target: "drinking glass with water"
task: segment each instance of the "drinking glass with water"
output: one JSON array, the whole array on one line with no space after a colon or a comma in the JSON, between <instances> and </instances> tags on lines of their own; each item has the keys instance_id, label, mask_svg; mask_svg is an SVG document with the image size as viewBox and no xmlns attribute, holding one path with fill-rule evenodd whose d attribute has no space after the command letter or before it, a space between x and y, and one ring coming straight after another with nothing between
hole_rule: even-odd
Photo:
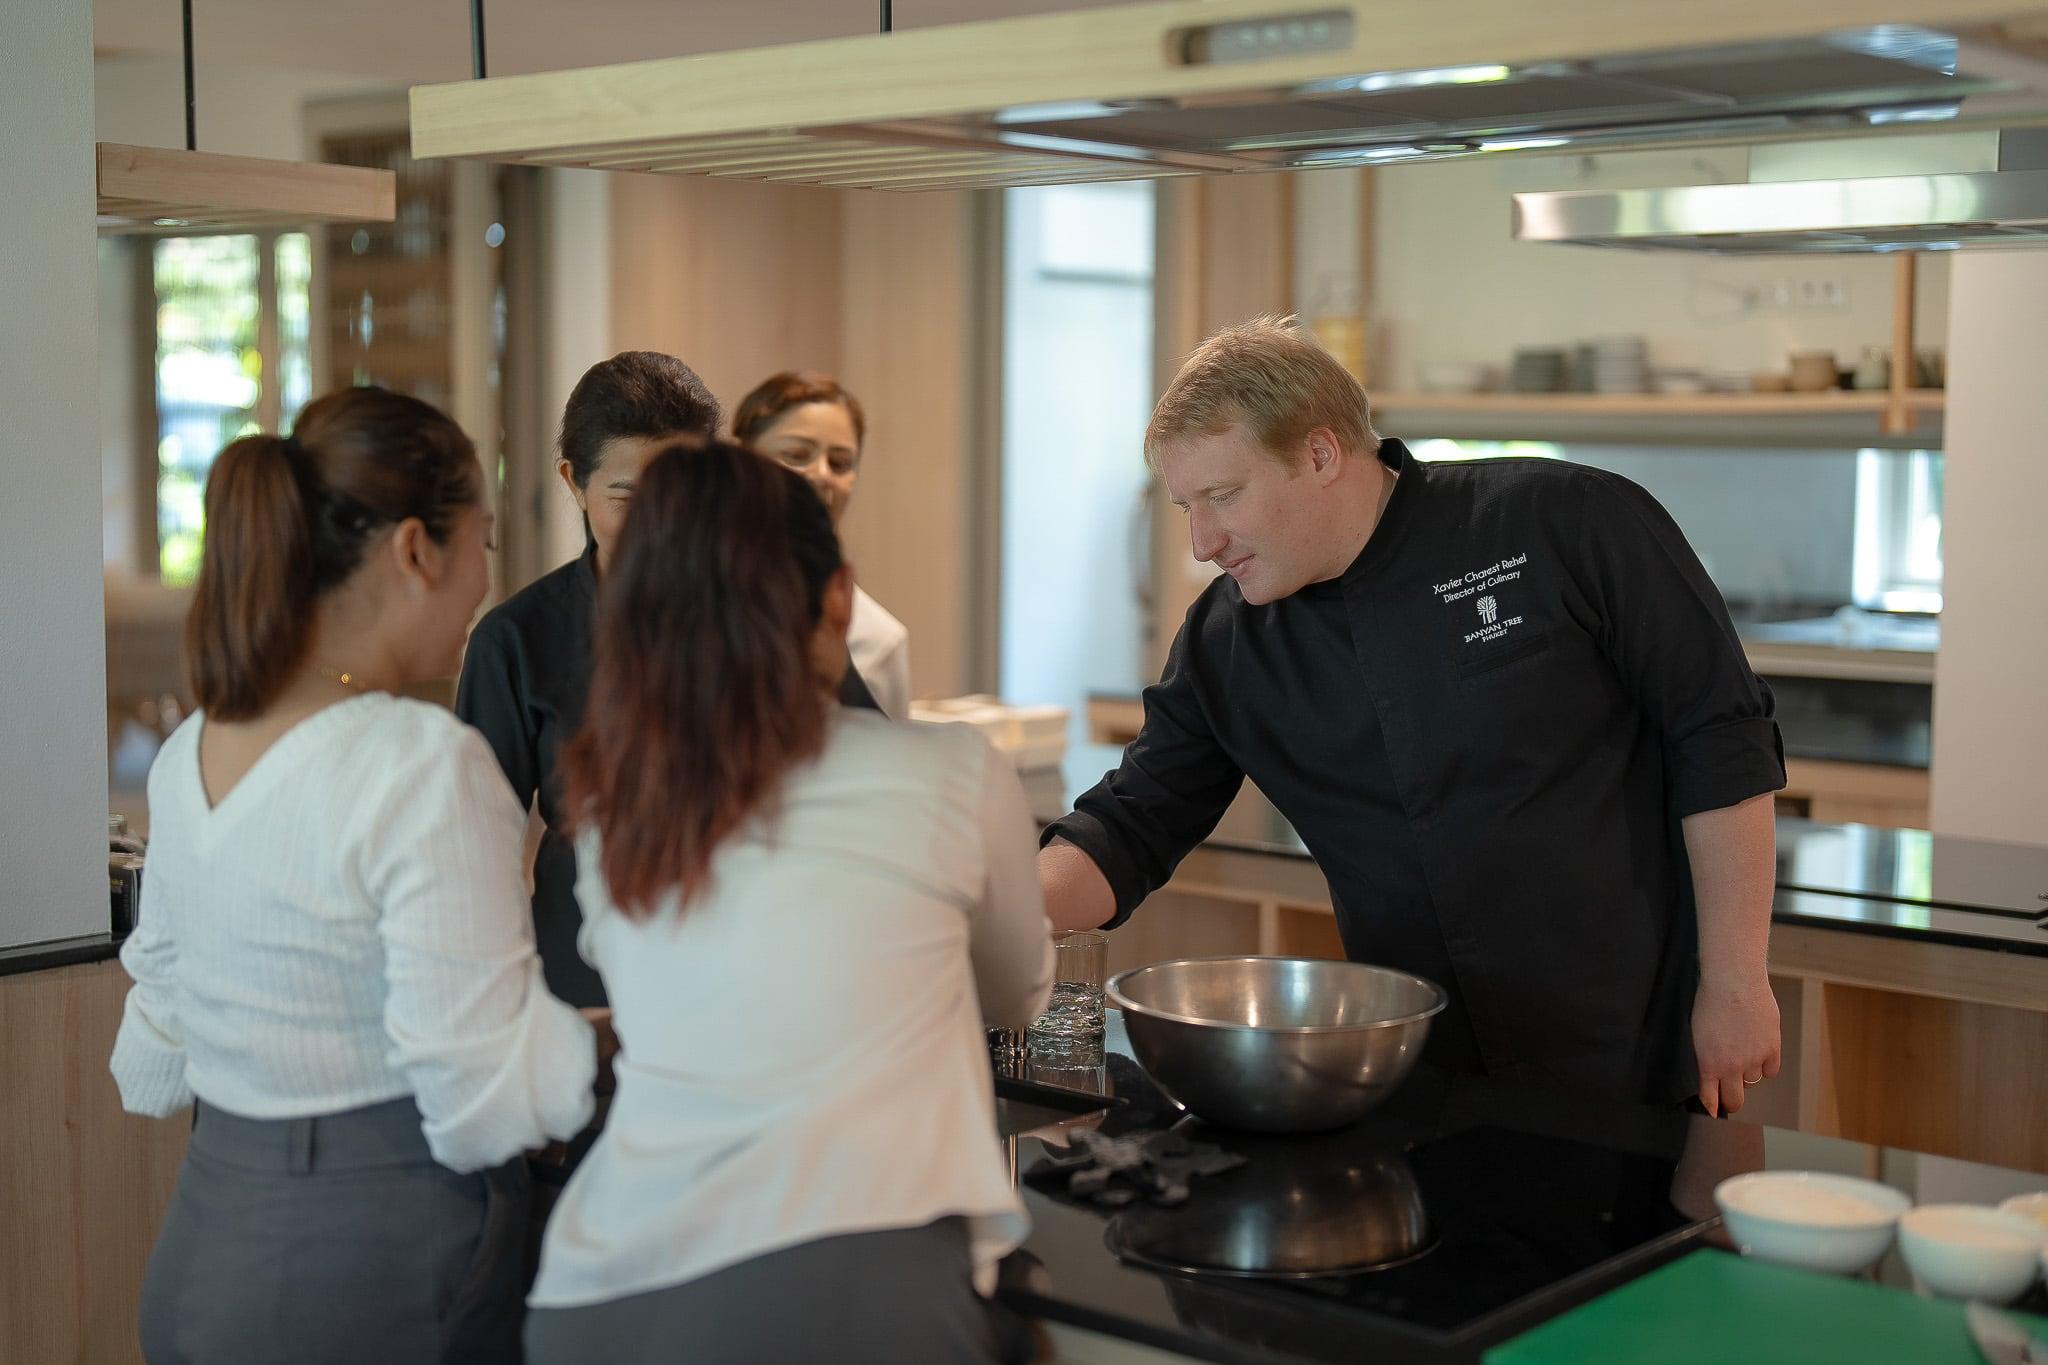
<instances>
[{"instance_id":1,"label":"drinking glass with water","mask_svg":"<svg viewBox=\"0 0 2048 1365\"><path fill-rule=\"evenodd\" d=\"M1055 985L1046 1011L1029 1027L1028 1040L1033 1055L1100 1046L1104 1028L1104 989L1106 958L1106 933L1090 930L1055 934Z\"/></svg>"}]
</instances>

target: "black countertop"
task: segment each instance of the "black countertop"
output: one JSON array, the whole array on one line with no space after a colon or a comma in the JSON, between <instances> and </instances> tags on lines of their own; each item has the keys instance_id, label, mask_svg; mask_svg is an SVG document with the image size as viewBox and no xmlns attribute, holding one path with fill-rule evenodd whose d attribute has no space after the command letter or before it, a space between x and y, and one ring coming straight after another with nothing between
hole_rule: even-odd
<instances>
[{"instance_id":1,"label":"black countertop","mask_svg":"<svg viewBox=\"0 0 2048 1365\"><path fill-rule=\"evenodd\" d=\"M1349 1361L1460 1362L1701 1245L1726 1249L1710 1196L1719 1179L1754 1169L1817 1169L1877 1177L1920 1198L1990 1203L2044 1184L2038 1175L1945 1160L1925 1168L1918 1157L1849 1142L1582 1098L1484 1079L1453 1078L1423 1068L1380 1110L1339 1133L1296 1138L1253 1137L1188 1122L1187 1133L1248 1157L1243 1169L1196 1181L1190 1202L1177 1210L1107 1211L1071 1200L1055 1180L1021 1182L1034 1230L1004 1268L1000 1296L1025 1313L1204 1360L1256 1365ZM1375 1221L1405 1226L1417 1252L1382 1269L1277 1281L1157 1269L1116 1252L1215 1243L1229 1256L1251 1247L1286 1247L1290 1255L1349 1236L1354 1246ZM1121 1101L1100 1122L1111 1133L1167 1126L1178 1115L1133 1061L1117 1012L1111 1010L1104 1068L1034 1074L1100 1089ZM1042 1137L1019 1139L1019 1165L1027 1173L1042 1150ZM1883 1283L1906 1284L1895 1251L1876 1273ZM2038 1286L2020 1308L2040 1312L2048 1297Z\"/></svg>"},{"instance_id":2,"label":"black countertop","mask_svg":"<svg viewBox=\"0 0 2048 1365\"><path fill-rule=\"evenodd\" d=\"M1778 821L1778 892L1774 905L1774 921L2048 957L2048 848L1931 834L1926 831L1824 823L1782 816ZM1207 842L1218 849L1307 861L1309 854L1286 820L1249 784ZM1118 746L1083 745L1070 748L1061 771L1025 775L1034 810L1045 820L1053 819L1121 757ZM0 949L0 977L117 957L122 941L108 933Z\"/></svg>"},{"instance_id":3,"label":"black countertop","mask_svg":"<svg viewBox=\"0 0 2048 1365\"><path fill-rule=\"evenodd\" d=\"M101 961L117 957L123 940L108 933L76 937L0 949L0 977Z\"/></svg>"},{"instance_id":4,"label":"black countertop","mask_svg":"<svg viewBox=\"0 0 2048 1365\"><path fill-rule=\"evenodd\" d=\"M2048 847L1936 835L1927 832L1779 817L1778 824L1778 889L1773 908L1774 921L1952 945L2048 956ZM1312 858L1289 823L1249 782L1206 843L1219 850L1311 862ZM1086 745L1070 750L1063 773L1069 796L1093 784L1121 755L1117 746Z\"/></svg>"}]
</instances>

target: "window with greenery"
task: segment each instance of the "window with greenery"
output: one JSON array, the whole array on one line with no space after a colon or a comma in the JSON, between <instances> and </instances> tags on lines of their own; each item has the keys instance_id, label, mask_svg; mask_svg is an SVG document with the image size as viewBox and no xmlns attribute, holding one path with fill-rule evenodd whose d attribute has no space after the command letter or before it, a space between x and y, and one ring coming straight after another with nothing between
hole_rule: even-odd
<instances>
[{"instance_id":1,"label":"window with greenery","mask_svg":"<svg viewBox=\"0 0 2048 1365\"><path fill-rule=\"evenodd\" d=\"M244 434L272 427L285 431L309 392L310 243L305 233L164 238L151 243L157 467L156 496L158 571L166 585L188 585L196 574L204 529L203 490L213 458L224 445Z\"/></svg>"}]
</instances>

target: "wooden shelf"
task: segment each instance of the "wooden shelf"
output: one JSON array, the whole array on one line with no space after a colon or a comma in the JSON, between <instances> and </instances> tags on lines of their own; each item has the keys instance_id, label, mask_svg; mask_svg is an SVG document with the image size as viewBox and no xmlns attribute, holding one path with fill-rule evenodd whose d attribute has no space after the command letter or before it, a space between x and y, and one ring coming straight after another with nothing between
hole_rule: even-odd
<instances>
[{"instance_id":1,"label":"wooden shelf","mask_svg":"<svg viewBox=\"0 0 2048 1365\"><path fill-rule=\"evenodd\" d=\"M1888 391L1823 391L1819 392L1664 394L1387 392L1372 395L1374 410L1586 417L1735 417L1882 414L1890 404ZM1944 390L1910 390L1906 397L1907 410L1918 413L1939 413L1946 407Z\"/></svg>"},{"instance_id":2,"label":"wooden shelf","mask_svg":"<svg viewBox=\"0 0 2048 1365\"><path fill-rule=\"evenodd\" d=\"M319 222L392 222L396 209L396 179L390 171L101 142L97 146L98 225L101 234L248 231L290 227Z\"/></svg>"}]
</instances>

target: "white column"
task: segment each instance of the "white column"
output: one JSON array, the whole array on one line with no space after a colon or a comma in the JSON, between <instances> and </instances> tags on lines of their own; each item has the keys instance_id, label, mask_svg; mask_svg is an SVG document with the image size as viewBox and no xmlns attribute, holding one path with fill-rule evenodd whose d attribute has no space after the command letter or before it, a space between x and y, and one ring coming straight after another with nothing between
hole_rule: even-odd
<instances>
[{"instance_id":1,"label":"white column","mask_svg":"<svg viewBox=\"0 0 2048 1365\"><path fill-rule=\"evenodd\" d=\"M1944 527L1944 607L1935 688L1931 823L1937 832L2048 845L2048 249L1957 253L1951 279Z\"/></svg>"},{"instance_id":2,"label":"white column","mask_svg":"<svg viewBox=\"0 0 2048 1365\"><path fill-rule=\"evenodd\" d=\"M546 343L547 407L551 437L574 386L590 366L614 355L611 331L612 254L611 249L612 175L598 170L551 170L546 173L547 252ZM576 504L555 475L553 455L547 455L542 480L547 569L577 557L585 548L585 535Z\"/></svg>"},{"instance_id":3,"label":"white column","mask_svg":"<svg viewBox=\"0 0 2048 1365\"><path fill-rule=\"evenodd\" d=\"M0 413L0 616L0 947L107 931L110 904L102 860L107 783L100 462L97 423L94 118L90 0L38 0L9 6L0 54L0 244L0 312L11 337L0 367Z\"/></svg>"}]
</instances>

